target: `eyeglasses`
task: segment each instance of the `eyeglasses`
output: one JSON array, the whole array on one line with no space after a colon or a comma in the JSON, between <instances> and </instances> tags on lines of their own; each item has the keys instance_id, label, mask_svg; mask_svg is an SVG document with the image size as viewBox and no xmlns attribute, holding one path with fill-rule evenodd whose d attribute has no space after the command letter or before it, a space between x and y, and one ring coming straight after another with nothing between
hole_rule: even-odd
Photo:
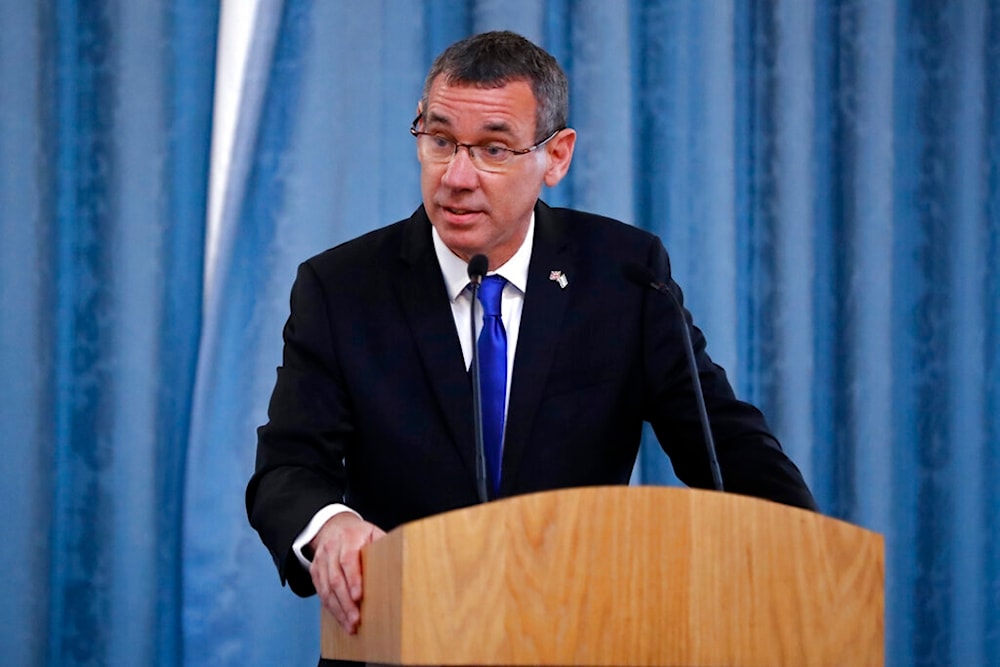
<instances>
[{"instance_id":1,"label":"eyeglasses","mask_svg":"<svg viewBox=\"0 0 1000 667\"><path fill-rule=\"evenodd\" d=\"M481 171L492 172L501 172L508 168L510 161L513 157L527 154L538 150L565 128L560 128L551 133L547 138L527 148L521 149L512 149L499 144L488 144L480 145L460 143L441 135L417 130L417 123L422 119L422 114L415 118L410 128L410 133L416 138L419 153L422 160L437 163L448 163L457 153L460 147L465 147L475 167Z\"/></svg>"}]
</instances>

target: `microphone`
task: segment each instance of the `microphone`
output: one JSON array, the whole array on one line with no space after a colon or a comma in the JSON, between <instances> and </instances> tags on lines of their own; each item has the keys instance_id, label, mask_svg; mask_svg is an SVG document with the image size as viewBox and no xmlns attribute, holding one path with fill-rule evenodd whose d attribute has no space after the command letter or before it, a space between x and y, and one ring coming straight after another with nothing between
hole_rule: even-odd
<instances>
[{"instance_id":1,"label":"microphone","mask_svg":"<svg viewBox=\"0 0 1000 667\"><path fill-rule=\"evenodd\" d=\"M669 296L682 320L681 326L691 379L703 433L705 450L708 456L714 489L718 491L724 491L720 468L717 458L715 446L709 423L704 397L689 331L683 308L672 291L665 283L656 280L652 271L645 266L635 262L629 262L624 265L624 273L628 279L643 287L649 287L659 293Z\"/></svg>"},{"instance_id":2,"label":"microphone","mask_svg":"<svg viewBox=\"0 0 1000 667\"><path fill-rule=\"evenodd\" d=\"M482 254L476 254L470 259L467 270L472 288L472 295L470 311L470 335L472 346L471 366L473 397L473 415L475 434L475 461L477 489L480 502L484 503L488 502L487 477L484 446L480 366L478 352L478 343L476 333L476 305L478 298L478 291L484 277L488 271L489 263L488 258Z\"/></svg>"}]
</instances>

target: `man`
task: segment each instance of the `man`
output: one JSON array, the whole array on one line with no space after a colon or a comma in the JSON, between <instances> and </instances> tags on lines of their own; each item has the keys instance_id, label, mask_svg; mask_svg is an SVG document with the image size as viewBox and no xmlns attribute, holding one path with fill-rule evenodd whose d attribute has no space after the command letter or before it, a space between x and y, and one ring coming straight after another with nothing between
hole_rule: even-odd
<instances>
[{"instance_id":1,"label":"man","mask_svg":"<svg viewBox=\"0 0 1000 667\"><path fill-rule=\"evenodd\" d=\"M489 493L498 497L571 486L627 483L636 457L643 420L650 422L681 480L694 487L713 486L683 345L683 327L690 327L726 490L815 509L810 492L754 407L736 400L723 371L707 357L703 336L665 295L627 278L623 267L639 264L678 295L663 246L655 236L616 221L576 211L550 208L538 200L543 183L553 187L567 174L577 134L566 126L568 92L565 74L550 55L516 34L502 32L478 35L451 46L432 64L412 129L421 166L422 205L410 218L345 243L303 263L293 288L283 357L266 424L259 429L257 468L247 490L248 516L275 559L281 577L300 595L316 592L345 630L356 632L361 598L360 549L400 523L477 502L470 327L472 300L467 269L473 255L484 254L500 301L500 335L507 364L499 369L499 425L484 419L484 440L495 440Z\"/></svg>"}]
</instances>

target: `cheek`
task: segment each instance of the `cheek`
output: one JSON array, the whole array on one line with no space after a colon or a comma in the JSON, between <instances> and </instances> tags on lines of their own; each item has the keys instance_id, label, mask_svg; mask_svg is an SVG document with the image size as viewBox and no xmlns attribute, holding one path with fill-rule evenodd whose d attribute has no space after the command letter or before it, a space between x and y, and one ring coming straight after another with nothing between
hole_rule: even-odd
<instances>
[{"instance_id":1,"label":"cheek","mask_svg":"<svg viewBox=\"0 0 1000 667\"><path fill-rule=\"evenodd\" d=\"M513 213L525 207L533 207L539 187L533 179L522 178L499 184L494 184L493 188L487 193L498 208L503 208Z\"/></svg>"},{"instance_id":2,"label":"cheek","mask_svg":"<svg viewBox=\"0 0 1000 667\"><path fill-rule=\"evenodd\" d=\"M420 172L420 177L421 185L425 186L431 182L433 178L432 169L422 164L421 163Z\"/></svg>"},{"instance_id":3,"label":"cheek","mask_svg":"<svg viewBox=\"0 0 1000 667\"><path fill-rule=\"evenodd\" d=\"M435 192L439 185L440 181L440 176L432 169L423 167L421 168L420 179L421 190L426 200Z\"/></svg>"}]
</instances>

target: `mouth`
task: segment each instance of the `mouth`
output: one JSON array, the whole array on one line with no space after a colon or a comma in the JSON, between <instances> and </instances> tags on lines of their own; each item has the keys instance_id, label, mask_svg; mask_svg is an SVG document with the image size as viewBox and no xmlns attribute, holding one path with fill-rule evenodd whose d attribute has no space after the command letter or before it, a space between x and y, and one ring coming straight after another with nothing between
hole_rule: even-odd
<instances>
[{"instance_id":1,"label":"mouth","mask_svg":"<svg viewBox=\"0 0 1000 667\"><path fill-rule=\"evenodd\" d=\"M450 222L466 222L482 212L478 210L446 206L441 206L441 209Z\"/></svg>"}]
</instances>

